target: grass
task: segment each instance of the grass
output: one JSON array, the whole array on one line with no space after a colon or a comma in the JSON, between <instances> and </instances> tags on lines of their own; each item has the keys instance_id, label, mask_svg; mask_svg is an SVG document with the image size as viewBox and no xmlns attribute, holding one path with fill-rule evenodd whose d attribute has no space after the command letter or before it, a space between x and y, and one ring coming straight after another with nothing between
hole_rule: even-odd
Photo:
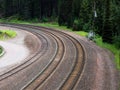
<instances>
[{"instance_id":1,"label":"grass","mask_svg":"<svg viewBox=\"0 0 120 90\"><path fill-rule=\"evenodd\" d=\"M40 26L51 28L62 30L66 30L71 31L79 35L82 36L86 37L88 34L87 32L81 31L72 31L73 30L69 28L69 29L65 26L59 26L58 23L53 22L51 23L34 23L31 21L22 21L14 19L15 20L11 20L8 22L13 23L24 24L30 24ZM111 51L115 56L115 62L118 69L120 70L120 50L118 50L115 46L115 45L104 43L102 42L102 38L99 36L98 35L95 39L97 45L101 47L105 48ZM0 19L0 22L7 22L9 21L4 20Z\"/></svg>"},{"instance_id":2,"label":"grass","mask_svg":"<svg viewBox=\"0 0 120 90\"><path fill-rule=\"evenodd\" d=\"M36 23L38 24L34 24L36 25L45 27L58 29L60 30L64 30L73 31L71 29L66 27L67 26L59 26L58 23Z\"/></svg>"},{"instance_id":3,"label":"grass","mask_svg":"<svg viewBox=\"0 0 120 90\"><path fill-rule=\"evenodd\" d=\"M85 37L89 34L87 32L81 31L74 31L75 33L81 36Z\"/></svg>"},{"instance_id":4,"label":"grass","mask_svg":"<svg viewBox=\"0 0 120 90\"><path fill-rule=\"evenodd\" d=\"M7 22L11 23L22 24L28 24L40 26L51 28L53 28L61 30L67 30L71 31L73 30L69 29L65 26L59 26L58 23L54 22L48 23L44 23L34 22L34 20L32 21L28 20L30 21L24 21L15 19L9 20L4 19L0 19L0 22L5 23L9 23Z\"/></svg>"},{"instance_id":5,"label":"grass","mask_svg":"<svg viewBox=\"0 0 120 90\"><path fill-rule=\"evenodd\" d=\"M15 31L11 30L0 30L0 39L3 40L9 38L14 38L17 34Z\"/></svg>"}]
</instances>

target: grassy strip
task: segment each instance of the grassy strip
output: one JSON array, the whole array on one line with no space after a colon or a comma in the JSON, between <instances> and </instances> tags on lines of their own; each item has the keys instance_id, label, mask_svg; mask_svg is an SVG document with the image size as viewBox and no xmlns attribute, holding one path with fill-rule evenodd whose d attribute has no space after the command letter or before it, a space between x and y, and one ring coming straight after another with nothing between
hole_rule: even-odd
<instances>
[{"instance_id":1,"label":"grassy strip","mask_svg":"<svg viewBox=\"0 0 120 90\"><path fill-rule=\"evenodd\" d=\"M89 34L87 32L81 31L72 31L75 33L81 36L85 37Z\"/></svg>"},{"instance_id":2,"label":"grassy strip","mask_svg":"<svg viewBox=\"0 0 120 90\"><path fill-rule=\"evenodd\" d=\"M14 38L17 34L15 31L11 30L0 30L0 40L3 40L9 38Z\"/></svg>"},{"instance_id":3,"label":"grassy strip","mask_svg":"<svg viewBox=\"0 0 120 90\"><path fill-rule=\"evenodd\" d=\"M83 31L72 31L72 29L69 29L65 26L60 26L56 23L34 23L31 21L27 21L29 22L25 21L13 20L8 21L11 23L25 24L30 24L40 26L52 28L62 30L66 30L71 31L81 36L85 36L84 37L88 35L88 33ZM115 56L115 62L117 66L117 67L120 71L120 50L118 50L115 46L115 45L104 43L102 42L102 38L100 37L96 37L95 40L97 45L101 47L106 48L112 52ZM7 20L3 21L5 20L0 20L0 22L4 22Z\"/></svg>"},{"instance_id":4,"label":"grassy strip","mask_svg":"<svg viewBox=\"0 0 120 90\"><path fill-rule=\"evenodd\" d=\"M58 23L54 22L50 23L36 23L33 21L23 21L15 19L12 20L0 19L0 22L5 23L9 23L7 22L11 23L22 24L28 24L40 26L51 28L53 28L63 30L67 30L71 31L73 30L69 29L65 26L59 26Z\"/></svg>"}]
</instances>

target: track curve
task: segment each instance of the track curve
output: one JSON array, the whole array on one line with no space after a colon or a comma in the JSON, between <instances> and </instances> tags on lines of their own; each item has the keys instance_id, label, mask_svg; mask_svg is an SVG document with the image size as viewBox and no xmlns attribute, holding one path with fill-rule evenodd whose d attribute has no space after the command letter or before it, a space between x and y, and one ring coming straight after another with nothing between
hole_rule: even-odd
<instances>
[{"instance_id":1,"label":"track curve","mask_svg":"<svg viewBox=\"0 0 120 90\"><path fill-rule=\"evenodd\" d=\"M30 57L19 65L6 71L7 72L0 73L0 90L117 90L117 80L113 78L113 84L109 79L111 76L106 80L103 81L105 82L101 82L102 84L107 83L108 83L109 87L105 87L104 85L100 86L98 86L97 79L99 75L95 72L97 71L100 73L99 71L98 64L97 60L102 60L100 55L100 58L98 54L98 51L102 50L98 48L97 47L89 44L91 43L85 42L79 38L79 37L67 32L62 31L58 31L53 29L42 27L30 25L10 24L0 24L3 26L17 28L28 31L32 33L37 36L38 40L38 42L41 42L41 46L39 43L36 45L36 52ZM112 70L108 72L110 74L116 71ZM105 79L106 75L105 76L103 72L103 79ZM109 66L104 70L104 71L108 70ZM115 77L116 73L111 75ZM34 41L30 41L31 44ZM93 48L95 47L97 48L95 49ZM92 46L94 46L93 47L89 47Z\"/></svg>"}]
</instances>

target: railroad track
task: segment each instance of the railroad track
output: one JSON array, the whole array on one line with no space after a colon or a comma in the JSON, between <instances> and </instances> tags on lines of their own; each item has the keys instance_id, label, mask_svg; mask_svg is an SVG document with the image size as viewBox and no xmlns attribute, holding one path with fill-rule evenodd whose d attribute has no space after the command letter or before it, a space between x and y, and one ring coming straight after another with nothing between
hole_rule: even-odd
<instances>
[{"instance_id":1,"label":"railroad track","mask_svg":"<svg viewBox=\"0 0 120 90\"><path fill-rule=\"evenodd\" d=\"M28 31L32 33L38 37L38 43L35 45L37 48L34 54L33 54L23 62L19 65L12 68L2 73L0 73L0 90L95 90L97 89L93 89L95 84L96 79L97 57L97 51L94 50L94 48L91 48L84 42L78 38L66 33L62 31L58 31L53 29L42 27L30 25L14 24L0 24L3 26L17 28ZM108 89L101 89L104 90L110 90Z\"/></svg>"},{"instance_id":2,"label":"railroad track","mask_svg":"<svg viewBox=\"0 0 120 90\"><path fill-rule=\"evenodd\" d=\"M72 89L83 68L84 61L83 60L84 55L82 47L79 42L72 37L64 33L60 33L57 31L49 31L48 29L44 28L40 28L32 26L17 25L9 25L12 27L19 28L25 30L29 30L33 33L37 35L40 40L46 39L44 40L45 42L41 41L44 48L42 48L43 51L39 51L30 59L25 62L19 66L1 75L0 78L1 82L7 80L7 78L9 78L13 77L17 74L18 77L20 77L22 76L21 73L23 74L24 71L25 75L29 73L32 73L32 75L28 76L28 81L27 79L24 83L23 79L21 82L23 85L18 84L17 86L8 86L7 88L13 88L19 90L19 89L32 90L38 89L40 90L53 89L53 90L61 88L62 89ZM15 80L13 81L18 81L18 78ZM52 80L53 82L52 84L51 82ZM59 76L57 75L62 74ZM53 83L55 82L57 82L58 83ZM44 50L46 52L43 52ZM42 64L46 63L45 64L45 65ZM43 49L45 48L46 50ZM66 69L65 67L66 65ZM5 88L7 87L3 87ZM40 38L41 37L43 38ZM42 66L44 67L41 67ZM40 67L42 68L39 68ZM28 72L29 71L31 72ZM70 84L67 84L68 83Z\"/></svg>"}]
</instances>

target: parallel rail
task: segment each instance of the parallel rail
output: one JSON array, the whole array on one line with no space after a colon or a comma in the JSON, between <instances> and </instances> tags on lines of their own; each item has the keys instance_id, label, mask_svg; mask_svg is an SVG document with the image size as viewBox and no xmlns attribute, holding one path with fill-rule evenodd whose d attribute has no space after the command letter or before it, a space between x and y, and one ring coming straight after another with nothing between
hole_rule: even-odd
<instances>
[{"instance_id":1,"label":"parallel rail","mask_svg":"<svg viewBox=\"0 0 120 90\"><path fill-rule=\"evenodd\" d=\"M8 78L14 78L14 76L19 77L23 77L20 75L24 75L23 72L26 75L28 75L28 79L21 81L17 84L9 87L10 81L6 83L9 83L4 85L8 85L9 88L16 90L22 89L23 90L72 90L77 82L78 79L81 75L82 71L84 67L85 59L84 54L85 56L84 50L81 44L73 37L67 34L60 31L55 30L42 27L29 25L25 25L7 24L1 24L4 26L8 26L10 27L17 28L29 31L35 34L44 44L42 44L43 46L42 45L43 48L39 50L38 51L34 56L24 62L20 65L0 75L0 82L4 82L8 80L10 79ZM6 87L0 87L0 89L6 89ZM17 80L21 80L15 78L15 82L17 83ZM44 65L41 63L47 63L42 67L40 66ZM31 75L27 73L29 73L28 70L30 70ZM45 62L44 60L48 60L48 63Z\"/></svg>"}]
</instances>

